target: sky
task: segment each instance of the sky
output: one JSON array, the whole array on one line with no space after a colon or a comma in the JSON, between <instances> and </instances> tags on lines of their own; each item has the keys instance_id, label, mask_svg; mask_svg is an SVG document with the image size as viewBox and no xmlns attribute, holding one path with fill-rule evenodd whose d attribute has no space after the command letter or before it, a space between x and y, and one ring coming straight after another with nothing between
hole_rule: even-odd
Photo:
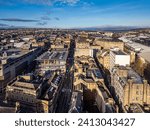
<instances>
[{"instance_id":1,"label":"sky","mask_svg":"<svg viewBox=\"0 0 150 130\"><path fill-rule=\"evenodd\" d=\"M0 0L0 27L8 27L12 26L23 27L33 27L56 28L71 28L90 27L94 27L117 26L139 26L141 27L150 26L150 0Z\"/></svg>"}]
</instances>

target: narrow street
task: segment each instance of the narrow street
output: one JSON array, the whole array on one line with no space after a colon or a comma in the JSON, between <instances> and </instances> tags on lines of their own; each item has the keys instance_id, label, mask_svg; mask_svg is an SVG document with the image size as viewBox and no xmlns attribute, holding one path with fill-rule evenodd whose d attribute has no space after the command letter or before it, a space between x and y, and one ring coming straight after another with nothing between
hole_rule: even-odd
<instances>
[{"instance_id":1,"label":"narrow street","mask_svg":"<svg viewBox=\"0 0 150 130\"><path fill-rule=\"evenodd\" d=\"M67 113L69 109L70 102L72 94L73 82L73 72L71 70L72 66L73 68L74 60L74 42L72 39L71 44L69 51L67 62L66 69L67 67L65 77L62 89L58 98L57 108L56 109L56 113Z\"/></svg>"}]
</instances>

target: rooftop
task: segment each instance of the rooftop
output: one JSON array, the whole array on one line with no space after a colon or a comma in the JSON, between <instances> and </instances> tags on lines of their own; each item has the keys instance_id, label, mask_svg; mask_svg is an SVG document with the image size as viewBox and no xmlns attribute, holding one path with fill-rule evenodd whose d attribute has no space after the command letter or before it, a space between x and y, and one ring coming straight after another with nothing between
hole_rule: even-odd
<instances>
[{"instance_id":1,"label":"rooftop","mask_svg":"<svg viewBox=\"0 0 150 130\"><path fill-rule=\"evenodd\" d=\"M95 40L101 41L114 42L120 42L122 41L116 38L107 38L103 37L105 38L99 38Z\"/></svg>"},{"instance_id":2,"label":"rooftop","mask_svg":"<svg viewBox=\"0 0 150 130\"><path fill-rule=\"evenodd\" d=\"M38 76L30 75L25 75L23 76L19 76L15 79L11 81L8 85L12 87L18 87L24 89L37 90L37 87L38 89L41 84L42 84L43 80L42 77Z\"/></svg>"},{"instance_id":3,"label":"rooftop","mask_svg":"<svg viewBox=\"0 0 150 130\"><path fill-rule=\"evenodd\" d=\"M149 58L150 52L150 47L143 45L139 43L128 40L126 37L121 37L123 38L119 38L126 43L125 44L131 47L132 50L133 48L133 51L138 51L139 52L138 55L142 57L149 62L150 62L150 56Z\"/></svg>"},{"instance_id":4,"label":"rooftop","mask_svg":"<svg viewBox=\"0 0 150 130\"><path fill-rule=\"evenodd\" d=\"M114 51L116 50L112 51L115 55L128 55L126 53L120 50Z\"/></svg>"},{"instance_id":5,"label":"rooftop","mask_svg":"<svg viewBox=\"0 0 150 130\"><path fill-rule=\"evenodd\" d=\"M60 51L53 51L49 52L49 51L44 53L44 54L37 58L37 60L66 60L68 55L68 52L66 51L62 51L58 50Z\"/></svg>"},{"instance_id":6,"label":"rooftop","mask_svg":"<svg viewBox=\"0 0 150 130\"><path fill-rule=\"evenodd\" d=\"M129 69L128 72L128 78L133 80L134 83L141 84L143 83L143 79L139 76L140 75L136 73L133 69Z\"/></svg>"},{"instance_id":7,"label":"rooftop","mask_svg":"<svg viewBox=\"0 0 150 130\"><path fill-rule=\"evenodd\" d=\"M127 72L127 77L120 77L120 82L124 82L124 86L125 84L127 81L127 80L131 79L133 82L134 83L139 84L143 84L143 80L141 76L132 69L131 67L119 66L118 68L121 70L126 70Z\"/></svg>"},{"instance_id":8,"label":"rooftop","mask_svg":"<svg viewBox=\"0 0 150 130\"><path fill-rule=\"evenodd\" d=\"M8 61L6 63L8 64L16 61L13 60L16 60L25 55L28 54L28 53L33 51L35 49L31 50L22 50L18 48L14 48L12 49L4 50L0 51L0 60L5 59Z\"/></svg>"},{"instance_id":9,"label":"rooftop","mask_svg":"<svg viewBox=\"0 0 150 130\"><path fill-rule=\"evenodd\" d=\"M139 104L131 104L129 109L129 113L144 113L143 109L142 108Z\"/></svg>"}]
</instances>

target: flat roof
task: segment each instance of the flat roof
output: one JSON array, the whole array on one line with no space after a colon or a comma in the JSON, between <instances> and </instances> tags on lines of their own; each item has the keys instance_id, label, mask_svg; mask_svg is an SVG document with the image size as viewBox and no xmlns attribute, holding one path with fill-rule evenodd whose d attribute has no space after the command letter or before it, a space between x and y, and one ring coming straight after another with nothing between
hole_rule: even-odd
<instances>
[{"instance_id":1,"label":"flat roof","mask_svg":"<svg viewBox=\"0 0 150 130\"><path fill-rule=\"evenodd\" d=\"M107 38L103 37L105 38L99 38L95 40L101 41L114 42L123 42L119 39L111 38Z\"/></svg>"},{"instance_id":2,"label":"flat roof","mask_svg":"<svg viewBox=\"0 0 150 130\"><path fill-rule=\"evenodd\" d=\"M111 51L116 55L128 55L126 53L120 50L116 50L118 51Z\"/></svg>"},{"instance_id":3,"label":"flat roof","mask_svg":"<svg viewBox=\"0 0 150 130\"><path fill-rule=\"evenodd\" d=\"M127 77L122 77L120 78L124 80L123 81L127 82L128 79L132 79L133 81L133 83L139 84L143 84L143 80L141 76L137 73L130 67L126 67L120 66L119 69L122 70L127 70Z\"/></svg>"},{"instance_id":4,"label":"flat roof","mask_svg":"<svg viewBox=\"0 0 150 130\"><path fill-rule=\"evenodd\" d=\"M150 47L148 46L146 46L142 44L135 42L132 41L125 38L125 37L121 37L123 38L119 38L127 44L125 45L127 45L134 49L135 51L136 49L139 50L140 48L140 53L137 54L142 57L149 62L150 62L150 56L149 58L150 52Z\"/></svg>"},{"instance_id":5,"label":"flat roof","mask_svg":"<svg viewBox=\"0 0 150 130\"><path fill-rule=\"evenodd\" d=\"M145 59L146 61L150 63L150 50L149 52L139 53L138 55ZM149 47L149 49L150 49L150 48Z\"/></svg>"},{"instance_id":6,"label":"flat roof","mask_svg":"<svg viewBox=\"0 0 150 130\"><path fill-rule=\"evenodd\" d=\"M3 53L5 53L6 51L7 57L7 64L12 63L10 62L14 62L14 60L34 50L27 50L25 51L18 48L13 48L15 49L10 49L1 51L0 54L1 52L0 57L0 61L2 58Z\"/></svg>"},{"instance_id":7,"label":"flat roof","mask_svg":"<svg viewBox=\"0 0 150 130\"><path fill-rule=\"evenodd\" d=\"M128 72L128 77L133 80L134 83L142 84L143 83L143 79L139 76L140 75L136 73L133 69L129 69Z\"/></svg>"},{"instance_id":8,"label":"flat roof","mask_svg":"<svg viewBox=\"0 0 150 130\"><path fill-rule=\"evenodd\" d=\"M66 60L68 55L68 52L66 51L53 51L49 52L50 51L44 53L44 54L37 58L37 60Z\"/></svg>"}]
</instances>

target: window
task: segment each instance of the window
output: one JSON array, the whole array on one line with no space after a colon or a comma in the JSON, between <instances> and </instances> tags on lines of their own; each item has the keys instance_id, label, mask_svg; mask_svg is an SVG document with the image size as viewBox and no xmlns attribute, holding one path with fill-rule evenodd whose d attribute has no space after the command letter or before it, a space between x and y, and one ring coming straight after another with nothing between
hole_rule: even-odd
<instances>
[{"instance_id":1,"label":"window","mask_svg":"<svg viewBox=\"0 0 150 130\"><path fill-rule=\"evenodd\" d=\"M139 91L136 91L136 95L139 95Z\"/></svg>"}]
</instances>

